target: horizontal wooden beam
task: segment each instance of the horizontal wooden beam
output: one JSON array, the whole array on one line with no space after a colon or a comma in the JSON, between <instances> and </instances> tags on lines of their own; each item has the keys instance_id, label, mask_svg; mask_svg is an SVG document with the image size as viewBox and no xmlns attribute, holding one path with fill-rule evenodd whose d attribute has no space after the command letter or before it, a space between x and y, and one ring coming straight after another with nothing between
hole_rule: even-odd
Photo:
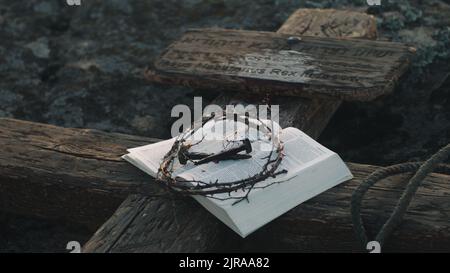
<instances>
[{"instance_id":1,"label":"horizontal wooden beam","mask_svg":"<svg viewBox=\"0 0 450 273\"><path fill-rule=\"evenodd\" d=\"M0 119L0 146L4 147L0 156L0 209L11 212L84 223L95 229L113 214L108 221L85 246L85 250L94 252L115 251L137 252L144 251L160 252L177 251L244 250L291 251L352 251L357 249L352 232L349 213L349 200L352 192L362 179L378 167L349 163L355 179L320 195L289 212L244 240L240 238L190 198L179 198L171 196L163 198L150 196L165 194L164 190L155 184L150 177L120 159L126 148L154 142L155 139L83 129L71 129L11 119ZM420 189L401 227L387 246L393 250L424 251L450 250L450 199L449 176L432 174ZM405 175L387 180L370 192L364 206L364 214L367 219L369 230L374 231L387 216L387 212L392 208L399 195Z\"/></svg>"},{"instance_id":2,"label":"horizontal wooden beam","mask_svg":"<svg viewBox=\"0 0 450 273\"><path fill-rule=\"evenodd\" d=\"M283 33L220 29L194 29L186 32L181 38L170 45L156 61L152 69L146 72L147 79L158 82L225 91L235 90L241 93L265 94L319 98L368 101L392 92L398 79L407 69L416 49L404 44L383 41L303 36L299 37Z\"/></svg>"},{"instance_id":3,"label":"horizontal wooden beam","mask_svg":"<svg viewBox=\"0 0 450 273\"><path fill-rule=\"evenodd\" d=\"M350 252L361 251L353 233L350 212L350 201L352 193L365 177L379 167L349 163L354 179L330 190L302 204L259 230L245 239L239 237L192 199L170 199L153 198L140 195L133 195L127 198L110 220L103 225L84 247L84 252L201 252L246 251L269 252L277 251L314 252ZM388 241L384 251L392 251L423 252L450 251L450 190L448 186L450 175L432 174L426 180L415 196L414 200L400 227ZM373 234L379 229L400 196L402 186L409 174L391 177L370 190L363 205L363 216L367 223L368 230Z\"/></svg>"},{"instance_id":4,"label":"horizontal wooden beam","mask_svg":"<svg viewBox=\"0 0 450 273\"><path fill-rule=\"evenodd\" d=\"M126 152L126 148L134 147L155 141L155 139L83 129L72 129L12 119L0 118L0 125L0 187L0 209L5 211L49 218L57 218L86 224L95 229L107 219L130 193L142 191L145 185L151 185L152 180L134 167L121 160L120 156Z\"/></svg>"}]
</instances>

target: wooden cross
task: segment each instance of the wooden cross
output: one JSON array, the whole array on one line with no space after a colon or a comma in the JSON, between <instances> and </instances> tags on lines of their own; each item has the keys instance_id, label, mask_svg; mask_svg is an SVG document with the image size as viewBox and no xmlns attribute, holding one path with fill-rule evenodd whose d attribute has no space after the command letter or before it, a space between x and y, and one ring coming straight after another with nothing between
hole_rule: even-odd
<instances>
[{"instance_id":1,"label":"wooden cross","mask_svg":"<svg viewBox=\"0 0 450 273\"><path fill-rule=\"evenodd\" d=\"M322 194L292 210L243 240L226 227L190 198L173 200L141 195L140 192L159 194L164 192L144 174L119 158L125 153L125 149L159 141L154 139L82 129L71 129L10 119L0 119L0 146L5 147L0 156L0 209L17 213L81 223L95 230L102 225L84 247L84 252L195 252L236 250L273 251L355 251L359 247L353 235L349 211L349 201L352 192L362 179L378 167L348 163L355 179ZM445 199L440 197L450 194L445 186L449 176L434 174L425 179L428 186L417 191L417 203L410 207L411 216L406 216L404 223L394 235L397 240L389 244L394 250L423 251L449 250L450 240L448 216L450 209ZM301 9L294 13L277 33L304 36L349 37L371 39L376 38L376 20L369 15L348 11ZM280 105L280 120L283 127L295 126L315 137L319 135L341 102L340 97L330 98L275 96L271 102ZM374 189L373 197L365 205L382 219L396 202L396 193L390 189L394 185L402 185L402 180L405 176L391 178ZM260 96L246 95L224 92L214 101L220 105L243 103L262 104ZM368 221L372 227L377 220ZM431 237L426 234L440 234Z\"/></svg>"},{"instance_id":2,"label":"wooden cross","mask_svg":"<svg viewBox=\"0 0 450 273\"><path fill-rule=\"evenodd\" d=\"M343 99L362 100L370 100L393 90L393 82L404 72L408 57L411 53L405 46L383 42L344 40L343 37L362 38L376 38L376 21L372 16L348 11L326 10L297 10L276 33L221 30L191 31L169 47L155 64L155 70L147 71L146 76L151 80L166 83L173 83L196 87L236 89L240 91L252 91L245 102L241 93L224 93L215 101L226 105L240 103L260 104L266 92L273 94L306 95L302 97L273 96L271 104L280 104L280 122L282 127L296 126L315 138L319 135ZM115 213L123 217L112 218L85 246L85 251L103 252L108 251L206 251L220 247L240 248L231 242L245 243L213 216L190 200L177 201L156 199L137 195L128 198ZM277 63L275 59L284 57L277 53L281 50L304 54L305 66L312 71L310 76L283 77L277 74L270 74L269 69L284 67L287 72L303 73L304 68L286 67L285 60ZM266 68L265 74L255 76L252 71L248 72L241 70L224 72L223 63L241 67L242 56L264 59L251 68ZM279 233L268 234L266 229L253 236L263 242ZM294 46L289 44L289 37L301 38ZM307 36L334 37L326 40ZM338 77L327 81L323 75ZM296 57L290 55L285 57L288 61Z\"/></svg>"}]
</instances>

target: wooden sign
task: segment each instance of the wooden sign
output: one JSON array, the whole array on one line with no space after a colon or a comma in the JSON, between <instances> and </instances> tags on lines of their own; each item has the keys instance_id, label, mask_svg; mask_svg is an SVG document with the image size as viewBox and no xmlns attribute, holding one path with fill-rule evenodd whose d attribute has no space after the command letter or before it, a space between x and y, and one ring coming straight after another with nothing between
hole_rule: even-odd
<instances>
[{"instance_id":1,"label":"wooden sign","mask_svg":"<svg viewBox=\"0 0 450 273\"><path fill-rule=\"evenodd\" d=\"M408 67L409 59L416 50L403 44L368 40L303 37L267 32L213 29L189 30L180 40L170 45L157 61L152 69L146 72L146 76L149 80L165 83L180 84L195 87L215 89L226 89L247 92L265 92L296 96L330 97L348 100L370 100L392 91L396 81Z\"/></svg>"}]
</instances>

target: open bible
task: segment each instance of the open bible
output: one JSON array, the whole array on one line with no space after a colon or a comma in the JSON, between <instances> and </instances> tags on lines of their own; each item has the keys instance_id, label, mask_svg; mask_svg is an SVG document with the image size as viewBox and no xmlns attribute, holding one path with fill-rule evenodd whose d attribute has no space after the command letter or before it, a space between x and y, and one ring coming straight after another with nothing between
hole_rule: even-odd
<instances>
[{"instance_id":1,"label":"open bible","mask_svg":"<svg viewBox=\"0 0 450 273\"><path fill-rule=\"evenodd\" d=\"M193 195L197 201L229 227L243 237L248 235L269 222L305 201L353 177L350 171L338 155L323 146L296 128L279 129L279 138L283 146L283 158L278 168L285 172L259 182L253 187L228 193L220 193L213 196ZM228 160L217 162L210 162L202 165L188 164L176 166L173 175L185 181L204 181L212 183L222 183L247 178L259 172L265 163L270 150L265 147L266 143L259 143L255 140L252 144L251 158L238 160ZM157 143L130 149L123 158L140 169L153 177L157 177L161 162L174 143L176 138ZM221 150L231 148L212 140L205 140L204 144L191 147L197 152L204 152L215 153ZM227 146L234 143L227 142Z\"/></svg>"}]
</instances>

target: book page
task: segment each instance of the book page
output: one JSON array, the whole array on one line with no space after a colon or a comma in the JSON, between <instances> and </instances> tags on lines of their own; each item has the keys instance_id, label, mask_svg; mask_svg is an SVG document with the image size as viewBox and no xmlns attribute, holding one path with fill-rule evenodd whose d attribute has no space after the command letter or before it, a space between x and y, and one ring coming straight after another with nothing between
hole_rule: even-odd
<instances>
[{"instance_id":1,"label":"book page","mask_svg":"<svg viewBox=\"0 0 450 273\"><path fill-rule=\"evenodd\" d=\"M200 181L214 183L225 183L244 179L257 174L261 172L263 167L266 163L271 150L275 144L262 141L252 142L253 149L252 158L243 160L234 160L222 161L217 163L213 162L206 164L194 167L180 174L179 177L188 181ZM334 153L321 145L299 130L295 128L286 128L281 133L280 138L284 146L284 158L277 170L286 170L287 174L277 176L276 178L270 178L260 184L260 186L274 182L278 180L288 179L293 176L298 174L302 169L312 165L328 157ZM262 145L267 145L271 145L271 149L267 149L267 146L264 146L265 149L261 149ZM277 155L273 152L272 159L275 159Z\"/></svg>"},{"instance_id":2,"label":"book page","mask_svg":"<svg viewBox=\"0 0 450 273\"><path fill-rule=\"evenodd\" d=\"M335 153L320 144L298 129L290 127L286 128L282 131L281 139L284 145L284 150L286 154L284 158L280 167L292 172L297 172L304 168L309 166L330 156Z\"/></svg>"},{"instance_id":3,"label":"book page","mask_svg":"<svg viewBox=\"0 0 450 273\"><path fill-rule=\"evenodd\" d=\"M250 159L230 160L209 163L197 166L192 161L183 166L176 159L173 176L188 181L199 181L213 183L225 183L244 179L260 173L267 162L267 158L274 147L274 143L266 140L261 140L255 139L251 132L248 136L252 141L252 150ZM280 139L284 147L284 157L278 169L279 171L284 170L288 172L273 178L269 178L264 181L260 182L259 186L263 186L278 181L284 180L299 174L302 169L317 163L333 154L333 152L324 147L296 128L286 128L281 131L280 135ZM136 148L129 149L129 154L123 158L154 177L156 177L161 162L166 153L170 150L176 138ZM242 141L236 140L227 141L207 140L205 139L200 142L192 139L191 144L199 143L190 148L190 152L203 153L207 155L236 147L242 144ZM272 159L275 159L277 155L273 152Z\"/></svg>"},{"instance_id":4,"label":"book page","mask_svg":"<svg viewBox=\"0 0 450 273\"><path fill-rule=\"evenodd\" d=\"M263 166L268 160L263 158L269 156L269 151L259 151L254 148L259 144L253 142L252 144L254 151L248 155L253 157L249 159L232 160L228 160L217 162L212 162L194 167L177 175L181 178L188 181L199 181L215 183L215 182L222 183L230 182L243 179L254 175L260 172ZM217 149L217 143L215 145ZM236 146L235 144L230 146Z\"/></svg>"},{"instance_id":5,"label":"book page","mask_svg":"<svg viewBox=\"0 0 450 273\"><path fill-rule=\"evenodd\" d=\"M207 136L198 145L194 145L190 151L192 152L208 154L216 154L242 145L242 140L248 138L252 143L252 151L249 155L253 157L249 159L233 160L229 160L217 162L212 162L202 165L192 167L193 163L186 164L187 170L179 174L179 178L189 181L196 181L225 183L243 179L258 174L267 160L263 158L268 156L273 147L273 143L267 139L267 135L261 132L255 125L260 124L264 124L270 128L272 135L276 135L280 134L281 128L278 124L268 120L257 120L249 118L249 122L254 126L247 126L242 122L238 122L231 120L210 121L205 124L202 131L198 131L194 134L196 140L200 139L204 136Z\"/></svg>"},{"instance_id":6,"label":"book page","mask_svg":"<svg viewBox=\"0 0 450 273\"><path fill-rule=\"evenodd\" d=\"M133 164L142 164L146 167L139 167L150 175L156 177L158 171L162 160L166 154L171 148L176 138L171 139L167 140L156 143L143 146L135 148L128 149L129 154L123 156L123 158Z\"/></svg>"},{"instance_id":7,"label":"book page","mask_svg":"<svg viewBox=\"0 0 450 273\"><path fill-rule=\"evenodd\" d=\"M277 132L281 131L279 125L268 120L257 120L249 118L249 122L255 124L255 126L249 127L242 122L236 122L232 120L221 120L217 121L213 120L209 121L200 129L195 131L193 135L186 140L186 144L194 145L188 152L193 152L209 154L214 154L227 149L235 147L241 144L239 140L247 137L251 139L256 139L260 136L260 132L256 130L256 124L265 124L271 128L273 132ZM171 139L135 148L127 149L129 153L122 158L133 164L152 176L156 177L161 163L165 155L171 148L177 137ZM191 162L185 165L181 165L178 160L174 160L174 177L179 174L192 169L196 166ZM248 168L253 168L249 164Z\"/></svg>"}]
</instances>

